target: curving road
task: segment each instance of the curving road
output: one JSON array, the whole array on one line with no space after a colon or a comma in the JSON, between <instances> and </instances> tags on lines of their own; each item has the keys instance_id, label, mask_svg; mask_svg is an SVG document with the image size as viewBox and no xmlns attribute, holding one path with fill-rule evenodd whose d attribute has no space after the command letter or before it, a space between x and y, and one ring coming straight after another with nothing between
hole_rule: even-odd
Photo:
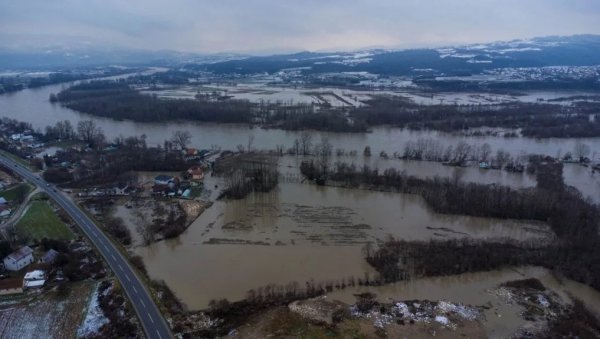
<instances>
[{"instance_id":1,"label":"curving road","mask_svg":"<svg viewBox=\"0 0 600 339\"><path fill-rule=\"evenodd\" d=\"M36 185L63 208L79 226L103 256L108 264L119 280L137 314L147 338L169 339L173 337L165 320L144 285L131 267L129 263L106 236L86 214L80 210L78 206L64 196L61 192L38 176L9 158L0 155L0 164L14 171L30 182Z\"/></svg>"}]
</instances>

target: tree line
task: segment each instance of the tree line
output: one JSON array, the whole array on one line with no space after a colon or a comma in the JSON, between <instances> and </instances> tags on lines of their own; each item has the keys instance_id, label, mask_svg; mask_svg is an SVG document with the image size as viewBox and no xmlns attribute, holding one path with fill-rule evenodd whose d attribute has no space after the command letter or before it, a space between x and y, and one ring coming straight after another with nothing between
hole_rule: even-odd
<instances>
[{"instance_id":1,"label":"tree line","mask_svg":"<svg viewBox=\"0 0 600 339\"><path fill-rule=\"evenodd\" d=\"M557 105L545 103L511 103L468 105L418 105L405 98L394 96L375 96L363 106L343 110L338 108L299 103L291 104L262 102L258 103L226 97L215 97L199 95L194 99L161 99L154 95L143 95L129 84L135 80L123 80L114 81L94 81L78 84L51 96L51 101L57 101L72 109L98 116L139 121L189 120L224 123L246 123L257 124L290 130L312 129L339 132L366 132L369 126L390 125L418 130L425 129L450 132L472 128L493 127L520 129L523 135L529 137L589 137L600 136L600 122L594 118L600 105L592 102L577 102L570 106ZM173 74L174 79L178 79L178 75Z\"/></svg>"},{"instance_id":2,"label":"tree line","mask_svg":"<svg viewBox=\"0 0 600 339\"><path fill-rule=\"evenodd\" d=\"M591 102L577 102L570 106L559 105L544 103L525 103L521 102L509 103L466 105L418 105L405 98L393 96L375 96L367 104L353 110L350 115L357 120L364 121L368 126L383 125L392 125L417 130L423 129L450 132L483 127L495 127L515 129L520 129L523 136L540 138L553 137L589 137L600 136L600 123L595 117L600 104Z\"/></svg>"},{"instance_id":3,"label":"tree line","mask_svg":"<svg viewBox=\"0 0 600 339\"><path fill-rule=\"evenodd\" d=\"M468 239L444 241L414 242L393 239L383 244L376 252L368 248L365 255L369 263L379 271L384 281L393 281L413 276L447 275L480 270L489 270L508 265L538 265L559 271L566 276L600 290L600 237L598 233L600 222L600 208L582 196L580 192L565 185L562 179L562 163L548 162L538 164L537 187L523 190L515 190L494 185L466 184L455 181L435 179L417 179L388 172L381 175L366 169L360 172L346 170L332 177L339 180L344 178L381 187L392 187L404 192L421 194L432 208L438 212L502 218L540 220L546 222L557 236L557 241L549 245L523 242L505 241L495 243Z\"/></svg>"},{"instance_id":4,"label":"tree line","mask_svg":"<svg viewBox=\"0 0 600 339\"><path fill-rule=\"evenodd\" d=\"M94 81L78 84L62 91L56 95L57 100L65 106L78 111L94 115L116 119L130 119L136 121L152 122L174 120L190 120L210 122L233 123L249 123L252 117L250 113L251 107L249 101L239 100L229 100L221 102L204 101L187 99L167 100L160 99L155 96L142 94L128 85L125 81Z\"/></svg>"},{"instance_id":5,"label":"tree line","mask_svg":"<svg viewBox=\"0 0 600 339\"><path fill-rule=\"evenodd\" d=\"M533 188L519 189L493 184L466 183L454 178L439 178L425 179L409 176L403 171L391 168L381 172L366 165L359 168L353 164L337 162L325 172L312 159L301 162L300 170L302 174L312 180L322 177L349 187L366 187L371 189L420 194L433 210L440 213L472 215L473 216L547 221L558 236L582 239L597 232L600 221L600 212L597 206L583 197L579 191L564 184L562 174L562 163L555 161L540 161L535 164L537 187Z\"/></svg>"}]
</instances>

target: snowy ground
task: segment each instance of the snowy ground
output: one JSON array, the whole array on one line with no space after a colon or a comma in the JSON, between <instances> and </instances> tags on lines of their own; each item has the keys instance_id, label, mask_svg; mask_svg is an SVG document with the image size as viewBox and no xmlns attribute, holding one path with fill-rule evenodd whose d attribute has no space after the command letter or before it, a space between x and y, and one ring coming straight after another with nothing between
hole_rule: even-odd
<instances>
[{"instance_id":1,"label":"snowy ground","mask_svg":"<svg viewBox=\"0 0 600 339\"><path fill-rule=\"evenodd\" d=\"M81 325L77 331L77 337L84 337L91 334L98 332L101 326L109 322L109 321L104 315L99 305L98 300L98 284L96 284L93 292L90 297L86 315Z\"/></svg>"},{"instance_id":2,"label":"snowy ground","mask_svg":"<svg viewBox=\"0 0 600 339\"><path fill-rule=\"evenodd\" d=\"M59 297L54 291L39 291L42 293L23 299L22 303L3 306L0 306L0 338L22 339L33 338L71 338L75 337L77 329L83 318L93 285L89 282L71 284L69 296Z\"/></svg>"}]
</instances>

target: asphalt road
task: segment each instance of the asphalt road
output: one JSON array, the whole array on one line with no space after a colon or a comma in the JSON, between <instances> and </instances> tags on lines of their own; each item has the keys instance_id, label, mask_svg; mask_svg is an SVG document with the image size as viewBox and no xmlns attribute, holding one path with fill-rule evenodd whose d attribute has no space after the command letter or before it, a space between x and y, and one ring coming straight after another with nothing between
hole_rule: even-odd
<instances>
[{"instance_id":1,"label":"asphalt road","mask_svg":"<svg viewBox=\"0 0 600 339\"><path fill-rule=\"evenodd\" d=\"M0 163L14 171L30 182L36 185L63 208L72 218L100 252L120 282L137 314L147 338L167 339L173 337L165 320L145 287L128 262L90 218L74 203L63 195L59 190L21 165L10 159L0 155Z\"/></svg>"}]
</instances>

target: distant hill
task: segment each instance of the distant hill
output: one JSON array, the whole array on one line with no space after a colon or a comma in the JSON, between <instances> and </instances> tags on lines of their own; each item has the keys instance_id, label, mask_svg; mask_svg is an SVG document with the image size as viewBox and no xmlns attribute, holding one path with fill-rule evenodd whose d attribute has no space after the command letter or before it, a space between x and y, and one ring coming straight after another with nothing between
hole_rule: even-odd
<instances>
[{"instance_id":1,"label":"distant hill","mask_svg":"<svg viewBox=\"0 0 600 339\"><path fill-rule=\"evenodd\" d=\"M47 46L26 50L20 49L0 48L0 69L41 69L64 68L73 68L91 66L121 65L128 66L171 66L189 63L203 64L245 57L240 55L232 54L215 54L205 55L164 50L165 51L154 51L98 46L84 46L80 45L67 47L58 45L59 46Z\"/></svg>"},{"instance_id":2,"label":"distant hill","mask_svg":"<svg viewBox=\"0 0 600 339\"><path fill-rule=\"evenodd\" d=\"M0 47L0 69L34 68L45 69L56 67L72 67L120 64L130 66L184 66L191 69L210 71L220 74L238 73L243 74L266 73L275 73L285 69L299 69L304 73L353 72L367 72L384 75L410 75L414 76L449 75L468 75L480 73L484 70L511 67L572 66L600 65L600 35L577 35L563 37L555 36L513 41L434 48L395 50L374 49L355 52L345 52L327 53L305 52L264 56L253 56L234 54L200 54L171 51L152 51L110 47L106 46L89 46L82 43L65 46L39 46L34 49L18 50Z\"/></svg>"},{"instance_id":3,"label":"distant hill","mask_svg":"<svg viewBox=\"0 0 600 339\"><path fill-rule=\"evenodd\" d=\"M576 35L565 37L545 37L526 40L518 40L442 48L395 50L368 50L356 52L324 53L303 52L292 54L255 57L205 64L190 65L188 66L218 73L238 73L242 74L265 73L272 73L287 69L299 68L306 73L345 72L366 72L385 75L465 75L476 74L488 69L512 67L581 66L600 65L600 35Z\"/></svg>"}]
</instances>

